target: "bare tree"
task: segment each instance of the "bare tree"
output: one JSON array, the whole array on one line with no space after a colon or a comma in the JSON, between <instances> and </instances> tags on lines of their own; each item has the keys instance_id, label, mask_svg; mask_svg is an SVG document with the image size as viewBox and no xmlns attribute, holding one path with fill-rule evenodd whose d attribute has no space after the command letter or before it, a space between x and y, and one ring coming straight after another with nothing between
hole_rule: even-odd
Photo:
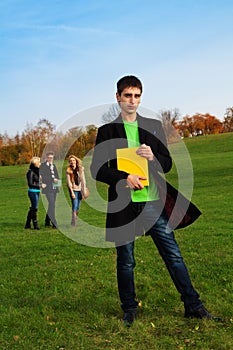
<instances>
[{"instance_id":1,"label":"bare tree","mask_svg":"<svg viewBox=\"0 0 233 350\"><path fill-rule=\"evenodd\" d=\"M224 116L223 127L225 132L232 132L233 130L233 107L228 107L230 108L227 108Z\"/></svg>"},{"instance_id":2,"label":"bare tree","mask_svg":"<svg viewBox=\"0 0 233 350\"><path fill-rule=\"evenodd\" d=\"M103 114L101 120L103 124L108 123L112 121L118 117L120 113L120 108L118 103L113 103L115 104L110 105L109 109Z\"/></svg>"},{"instance_id":3,"label":"bare tree","mask_svg":"<svg viewBox=\"0 0 233 350\"><path fill-rule=\"evenodd\" d=\"M165 133L168 140L169 141L171 141L177 138L178 135L175 127L178 120L180 116L180 113L178 108L173 108L175 109L167 110L162 110L158 113L158 117L161 121L162 122Z\"/></svg>"}]
</instances>

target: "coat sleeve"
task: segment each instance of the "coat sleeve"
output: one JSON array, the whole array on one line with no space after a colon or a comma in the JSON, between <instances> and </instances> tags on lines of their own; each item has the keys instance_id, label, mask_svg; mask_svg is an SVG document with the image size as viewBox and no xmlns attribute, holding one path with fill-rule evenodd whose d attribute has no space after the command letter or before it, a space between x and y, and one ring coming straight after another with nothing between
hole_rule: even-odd
<instances>
[{"instance_id":1,"label":"coat sleeve","mask_svg":"<svg viewBox=\"0 0 233 350\"><path fill-rule=\"evenodd\" d=\"M85 174L84 167L82 167L82 184L81 185L84 191L85 191L86 187L87 187L86 184L86 179Z\"/></svg>"},{"instance_id":2,"label":"coat sleeve","mask_svg":"<svg viewBox=\"0 0 233 350\"><path fill-rule=\"evenodd\" d=\"M92 177L97 180L105 183L111 186L115 186L121 180L126 180L129 174L125 172L117 170L116 152L116 148L114 140L112 141L108 135L107 128L104 126L99 128L96 140L96 144L94 149L91 166L90 168Z\"/></svg>"},{"instance_id":3,"label":"coat sleeve","mask_svg":"<svg viewBox=\"0 0 233 350\"><path fill-rule=\"evenodd\" d=\"M157 153L156 151L154 155L155 157L154 164L156 168L160 169L163 173L166 173L170 171L172 166L172 159L168 150L167 145L167 141L165 133L161 122L158 122L158 133L159 137L158 148Z\"/></svg>"},{"instance_id":4,"label":"coat sleeve","mask_svg":"<svg viewBox=\"0 0 233 350\"><path fill-rule=\"evenodd\" d=\"M31 188L38 189L40 188L39 183L39 179L37 175L30 169L29 169L26 176L27 177L28 187Z\"/></svg>"},{"instance_id":5,"label":"coat sleeve","mask_svg":"<svg viewBox=\"0 0 233 350\"><path fill-rule=\"evenodd\" d=\"M81 192L84 199L85 199L85 194L87 189L86 180L85 174L84 167L82 167L82 173L81 188Z\"/></svg>"},{"instance_id":6,"label":"coat sleeve","mask_svg":"<svg viewBox=\"0 0 233 350\"><path fill-rule=\"evenodd\" d=\"M147 132L145 132L145 143L150 146L155 158L151 161L149 161L149 165L151 170L156 172L165 173L169 172L172 166L172 159L168 150L166 136L161 122L157 120L149 120L147 123L146 127Z\"/></svg>"},{"instance_id":7,"label":"coat sleeve","mask_svg":"<svg viewBox=\"0 0 233 350\"><path fill-rule=\"evenodd\" d=\"M42 178L42 183L46 184L47 183L46 174L46 170L45 165L46 164L42 163L39 171L40 172L41 180Z\"/></svg>"},{"instance_id":8,"label":"coat sleeve","mask_svg":"<svg viewBox=\"0 0 233 350\"><path fill-rule=\"evenodd\" d=\"M72 183L70 177L70 173L69 175L68 171L66 171L66 180L67 186L70 192L72 193L73 192L73 188Z\"/></svg>"},{"instance_id":9,"label":"coat sleeve","mask_svg":"<svg viewBox=\"0 0 233 350\"><path fill-rule=\"evenodd\" d=\"M31 188L33 187L33 174L31 170L29 169L26 175L27 179L28 187Z\"/></svg>"}]
</instances>

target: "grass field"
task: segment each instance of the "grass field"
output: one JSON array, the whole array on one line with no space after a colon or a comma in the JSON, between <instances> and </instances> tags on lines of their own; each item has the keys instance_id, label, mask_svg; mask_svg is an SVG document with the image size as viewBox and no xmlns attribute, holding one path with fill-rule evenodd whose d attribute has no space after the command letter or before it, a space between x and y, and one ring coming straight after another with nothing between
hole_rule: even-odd
<instances>
[{"instance_id":1,"label":"grass field","mask_svg":"<svg viewBox=\"0 0 233 350\"><path fill-rule=\"evenodd\" d=\"M24 226L27 210L29 205L25 175L28 166L0 167L1 194L0 211L0 268L1 272L0 291L0 350L9 350L83 350L102 349L117 350L172 349L229 350L233 349L233 274L232 270L233 214L232 196L233 190L232 174L233 170L233 133L193 138L184 141L191 155L194 173L194 182L193 201L201 210L203 214L194 224L185 229L176 231L176 236L189 270L195 288L200 292L201 298L209 310L225 319L223 323L209 321L183 318L183 306L166 270L150 238L146 237L137 240L135 250L137 265L135 272L137 295L142 304L137 321L130 329L123 327L121 320L122 314L118 297L115 266L115 250L89 247L68 238L59 231L43 227L45 209L41 199L39 210L40 231L25 230ZM83 202L80 215L85 220L91 219L99 225L103 225L104 216L93 211ZM167 176L171 183L177 184L176 168ZM58 211L62 210L58 195ZM71 217L64 212L68 224Z\"/></svg>"}]
</instances>

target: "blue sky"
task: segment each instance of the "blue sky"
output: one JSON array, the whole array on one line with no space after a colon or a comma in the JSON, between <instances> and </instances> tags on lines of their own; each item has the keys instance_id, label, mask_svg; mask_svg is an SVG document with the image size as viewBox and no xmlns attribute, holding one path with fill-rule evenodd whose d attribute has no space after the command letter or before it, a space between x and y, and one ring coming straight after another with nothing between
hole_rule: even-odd
<instances>
[{"instance_id":1,"label":"blue sky","mask_svg":"<svg viewBox=\"0 0 233 350\"><path fill-rule=\"evenodd\" d=\"M119 1L95 0L49 0L0 0L0 80L1 92L0 96L1 134L5 132L12 136L23 131L28 123L36 124L40 118L46 118L58 127L66 120L81 111L98 105L115 102L116 81L122 76L128 74L135 74L142 80L144 87L142 106L157 112L162 109L178 108L182 115L208 112L222 120L226 108L233 105L233 23L232 19L233 9L233 2L229 0L218 1L214 0L175 0L171 1L149 0ZM95 116L90 122L95 123Z\"/></svg>"}]
</instances>

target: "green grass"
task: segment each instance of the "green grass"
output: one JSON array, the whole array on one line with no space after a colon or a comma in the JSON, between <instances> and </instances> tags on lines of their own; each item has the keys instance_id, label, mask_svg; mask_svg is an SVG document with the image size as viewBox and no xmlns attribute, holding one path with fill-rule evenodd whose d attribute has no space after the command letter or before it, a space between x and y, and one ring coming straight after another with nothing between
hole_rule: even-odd
<instances>
[{"instance_id":1,"label":"green grass","mask_svg":"<svg viewBox=\"0 0 233 350\"><path fill-rule=\"evenodd\" d=\"M232 199L233 187L232 181L233 133L220 135L201 137L184 140L192 159L195 183L193 195L193 200L204 213L194 224L185 229L176 231L177 238L194 284L207 308L224 318L224 323L211 322L200 320L188 320L183 317L183 306L166 270L150 238L145 236L137 241L135 250L137 265L135 272L137 296L142 303L137 322L130 329L124 328L121 321L122 314L118 297L115 266L115 252L113 248L109 249L94 248L79 244L65 236L61 232L43 227L45 209L41 200L39 210L40 231L28 231L23 228L29 203L25 178L27 166L0 167L1 194L0 213L0 268L1 272L0 291L0 350L24 349L29 350L80 350L105 349L116 350L173 349L228 350L233 349L233 310L232 253L233 231L232 221L233 213ZM97 221L99 226L103 225L104 216L97 213L83 203L80 214L83 219ZM172 183L178 183L175 166L168 178ZM70 213L64 214L64 221L69 223ZM58 213L62 209L58 195ZM100 186L100 191L104 191L105 186Z\"/></svg>"}]
</instances>

